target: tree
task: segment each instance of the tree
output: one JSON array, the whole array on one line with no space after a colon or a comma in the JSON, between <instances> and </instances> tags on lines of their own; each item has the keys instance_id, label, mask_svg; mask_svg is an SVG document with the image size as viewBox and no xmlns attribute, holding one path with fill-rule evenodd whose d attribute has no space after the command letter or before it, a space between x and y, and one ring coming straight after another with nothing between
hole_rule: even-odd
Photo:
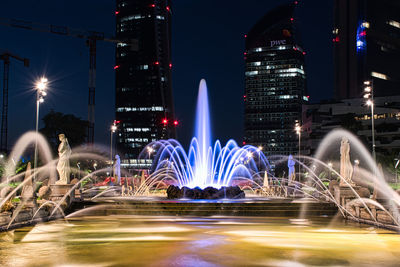
<instances>
[{"instance_id":1,"label":"tree","mask_svg":"<svg viewBox=\"0 0 400 267\"><path fill-rule=\"evenodd\" d=\"M44 116L43 121L45 126L39 130L46 137L52 148L56 151L59 143L58 134L64 133L68 139L68 141L71 147L79 146L85 142L86 138L86 131L88 124L88 122L77 117L71 114L65 114L51 110L48 114Z\"/></svg>"}]
</instances>

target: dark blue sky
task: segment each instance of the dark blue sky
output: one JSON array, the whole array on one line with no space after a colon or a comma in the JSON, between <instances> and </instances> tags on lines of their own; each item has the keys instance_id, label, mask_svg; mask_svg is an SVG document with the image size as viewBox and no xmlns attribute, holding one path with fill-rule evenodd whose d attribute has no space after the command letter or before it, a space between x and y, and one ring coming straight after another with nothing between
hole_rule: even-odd
<instances>
[{"instance_id":1,"label":"dark blue sky","mask_svg":"<svg viewBox=\"0 0 400 267\"><path fill-rule=\"evenodd\" d=\"M233 138L240 142L243 134L243 105L242 98L244 90L244 34L267 12L278 5L289 1L275 0L248 0L244 1L212 0L173 0L172 49L173 75L173 85L176 116L180 121L178 139L186 145L193 131L194 107L197 95L197 88L201 78L205 78L208 84L213 126L213 136L224 141ZM10 68L9 95L9 144L13 144L18 136L28 130L33 130L35 125L35 100L33 85L35 79L45 74L51 82L49 95L40 110L42 116L52 109L65 113L71 113L84 119L87 119L88 85L88 49L82 39L7 27L0 25L0 48L30 59L32 65L28 68L24 68L21 62L13 61ZM113 36L115 29L115 2L108 0L22 0L18 1L0 1L0 17L28 20L40 23L67 26L74 28L101 31ZM302 35L303 48L307 51L306 62L308 92L313 102L331 97L333 88L332 44L331 40L332 18L332 1L305 0L299 2L297 14L295 18ZM112 43L98 42L97 57L96 114L95 142L109 144L109 127L114 117L114 47ZM3 69L1 61L1 75Z\"/></svg>"}]
</instances>

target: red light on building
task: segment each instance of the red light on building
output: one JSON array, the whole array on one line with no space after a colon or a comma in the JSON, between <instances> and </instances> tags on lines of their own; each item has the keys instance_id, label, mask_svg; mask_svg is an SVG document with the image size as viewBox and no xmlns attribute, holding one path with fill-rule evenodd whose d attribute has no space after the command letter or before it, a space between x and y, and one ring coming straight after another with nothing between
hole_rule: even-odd
<instances>
[{"instance_id":1,"label":"red light on building","mask_svg":"<svg viewBox=\"0 0 400 267\"><path fill-rule=\"evenodd\" d=\"M180 123L176 120L174 122L175 127L176 126Z\"/></svg>"},{"instance_id":2,"label":"red light on building","mask_svg":"<svg viewBox=\"0 0 400 267\"><path fill-rule=\"evenodd\" d=\"M151 4L150 7L154 8L156 5L155 4Z\"/></svg>"},{"instance_id":3,"label":"red light on building","mask_svg":"<svg viewBox=\"0 0 400 267\"><path fill-rule=\"evenodd\" d=\"M366 31L362 31L362 33L361 31L359 35L362 36L366 36Z\"/></svg>"},{"instance_id":4,"label":"red light on building","mask_svg":"<svg viewBox=\"0 0 400 267\"><path fill-rule=\"evenodd\" d=\"M156 65L159 65L159 62L157 61L153 63Z\"/></svg>"},{"instance_id":5,"label":"red light on building","mask_svg":"<svg viewBox=\"0 0 400 267\"><path fill-rule=\"evenodd\" d=\"M340 40L339 36L338 36L332 39L334 40L331 41L335 42L339 42Z\"/></svg>"},{"instance_id":6,"label":"red light on building","mask_svg":"<svg viewBox=\"0 0 400 267\"><path fill-rule=\"evenodd\" d=\"M119 11L115 11L115 15L118 15L119 13Z\"/></svg>"},{"instance_id":7,"label":"red light on building","mask_svg":"<svg viewBox=\"0 0 400 267\"><path fill-rule=\"evenodd\" d=\"M309 96L305 96L309 99L311 97Z\"/></svg>"},{"instance_id":8,"label":"red light on building","mask_svg":"<svg viewBox=\"0 0 400 267\"><path fill-rule=\"evenodd\" d=\"M244 52L244 55L247 55L247 52Z\"/></svg>"},{"instance_id":9,"label":"red light on building","mask_svg":"<svg viewBox=\"0 0 400 267\"><path fill-rule=\"evenodd\" d=\"M306 55L306 52L303 52L303 55Z\"/></svg>"},{"instance_id":10,"label":"red light on building","mask_svg":"<svg viewBox=\"0 0 400 267\"><path fill-rule=\"evenodd\" d=\"M168 120L167 119L163 119L162 122L165 126L166 125L168 124Z\"/></svg>"},{"instance_id":11,"label":"red light on building","mask_svg":"<svg viewBox=\"0 0 400 267\"><path fill-rule=\"evenodd\" d=\"M246 142L244 141L241 143L244 145L246 145Z\"/></svg>"},{"instance_id":12,"label":"red light on building","mask_svg":"<svg viewBox=\"0 0 400 267\"><path fill-rule=\"evenodd\" d=\"M293 22L294 20L294 18L290 18L290 21Z\"/></svg>"},{"instance_id":13,"label":"red light on building","mask_svg":"<svg viewBox=\"0 0 400 267\"><path fill-rule=\"evenodd\" d=\"M244 37L247 38L247 34L245 34Z\"/></svg>"},{"instance_id":14,"label":"red light on building","mask_svg":"<svg viewBox=\"0 0 400 267\"><path fill-rule=\"evenodd\" d=\"M172 63L170 63L169 66L169 68L172 68Z\"/></svg>"},{"instance_id":15,"label":"red light on building","mask_svg":"<svg viewBox=\"0 0 400 267\"><path fill-rule=\"evenodd\" d=\"M166 8L167 11L170 11L170 7L168 5Z\"/></svg>"},{"instance_id":16,"label":"red light on building","mask_svg":"<svg viewBox=\"0 0 400 267\"><path fill-rule=\"evenodd\" d=\"M114 66L114 70L118 69L118 68L121 66L118 65Z\"/></svg>"},{"instance_id":17,"label":"red light on building","mask_svg":"<svg viewBox=\"0 0 400 267\"><path fill-rule=\"evenodd\" d=\"M294 4L297 5L298 3L298 1L294 1Z\"/></svg>"}]
</instances>

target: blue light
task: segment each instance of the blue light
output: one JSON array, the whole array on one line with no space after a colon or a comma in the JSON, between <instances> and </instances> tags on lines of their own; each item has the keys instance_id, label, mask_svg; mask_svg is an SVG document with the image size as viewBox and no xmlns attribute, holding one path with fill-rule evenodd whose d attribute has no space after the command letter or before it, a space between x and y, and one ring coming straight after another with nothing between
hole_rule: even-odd
<instances>
[{"instance_id":1,"label":"blue light","mask_svg":"<svg viewBox=\"0 0 400 267\"><path fill-rule=\"evenodd\" d=\"M359 25L357 29L356 42L357 52L360 52L366 49L366 28L368 28L368 23L364 21L362 21Z\"/></svg>"}]
</instances>

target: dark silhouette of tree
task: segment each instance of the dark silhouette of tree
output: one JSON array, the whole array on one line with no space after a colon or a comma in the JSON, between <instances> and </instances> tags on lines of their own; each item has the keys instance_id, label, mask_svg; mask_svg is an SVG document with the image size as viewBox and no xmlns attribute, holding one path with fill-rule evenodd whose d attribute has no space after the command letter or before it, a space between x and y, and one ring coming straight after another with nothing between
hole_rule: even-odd
<instances>
[{"instance_id":1,"label":"dark silhouette of tree","mask_svg":"<svg viewBox=\"0 0 400 267\"><path fill-rule=\"evenodd\" d=\"M66 136L71 147L79 146L85 142L86 138L86 131L88 123L86 120L83 120L71 114L65 114L51 110L48 114L43 117L43 121L45 125L40 131L47 139L50 145L56 153L58 147L59 141L58 134L64 133Z\"/></svg>"}]
</instances>

